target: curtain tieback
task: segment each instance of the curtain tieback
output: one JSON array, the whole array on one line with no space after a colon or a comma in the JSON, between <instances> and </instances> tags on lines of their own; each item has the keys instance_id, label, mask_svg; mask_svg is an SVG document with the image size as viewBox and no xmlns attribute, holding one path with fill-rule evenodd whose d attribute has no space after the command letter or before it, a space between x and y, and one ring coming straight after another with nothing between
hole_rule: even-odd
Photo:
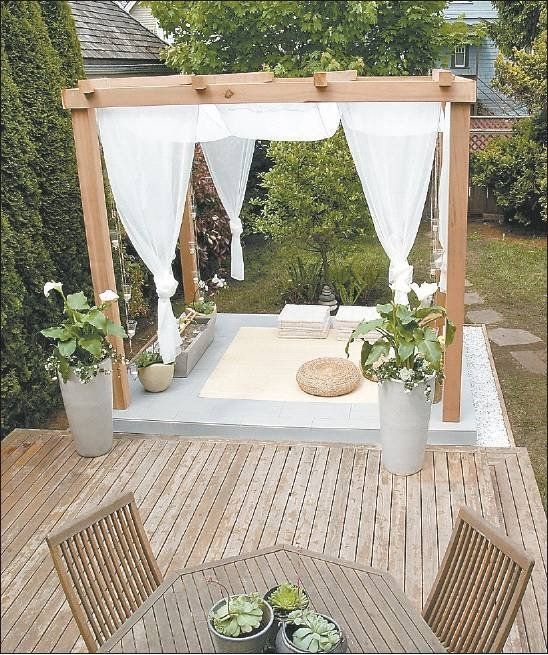
<instances>
[{"instance_id":1,"label":"curtain tieback","mask_svg":"<svg viewBox=\"0 0 548 655\"><path fill-rule=\"evenodd\" d=\"M413 267L404 259L399 259L390 261L389 275L390 283L395 286L399 287L411 284L413 276Z\"/></svg>"},{"instance_id":2,"label":"curtain tieback","mask_svg":"<svg viewBox=\"0 0 548 655\"><path fill-rule=\"evenodd\" d=\"M154 280L158 297L161 300L169 300L173 295L177 289L178 283L171 272L157 275L154 276Z\"/></svg>"},{"instance_id":3,"label":"curtain tieback","mask_svg":"<svg viewBox=\"0 0 548 655\"><path fill-rule=\"evenodd\" d=\"M236 238L240 237L243 231L243 228L241 223L237 224L230 222L230 227L231 233L234 238Z\"/></svg>"}]
</instances>

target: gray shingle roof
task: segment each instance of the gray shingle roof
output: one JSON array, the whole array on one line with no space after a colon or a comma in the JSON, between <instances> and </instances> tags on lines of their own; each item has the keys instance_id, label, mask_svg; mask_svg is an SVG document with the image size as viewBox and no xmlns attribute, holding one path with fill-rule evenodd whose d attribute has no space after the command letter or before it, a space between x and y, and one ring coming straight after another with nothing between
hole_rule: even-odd
<instances>
[{"instance_id":1,"label":"gray shingle roof","mask_svg":"<svg viewBox=\"0 0 548 655\"><path fill-rule=\"evenodd\" d=\"M75 22L76 28L85 62L91 63L95 60L119 60L130 60L134 62L141 62L160 63L159 52L166 44L154 34L148 30L113 1L107 0L73 0L69 2Z\"/></svg>"}]
</instances>

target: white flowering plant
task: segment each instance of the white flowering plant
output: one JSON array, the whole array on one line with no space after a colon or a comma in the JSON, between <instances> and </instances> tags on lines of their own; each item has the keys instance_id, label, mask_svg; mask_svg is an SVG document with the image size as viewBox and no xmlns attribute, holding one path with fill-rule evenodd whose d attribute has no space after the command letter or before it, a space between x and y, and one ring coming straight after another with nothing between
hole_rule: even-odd
<instances>
[{"instance_id":1,"label":"white flowering plant","mask_svg":"<svg viewBox=\"0 0 548 655\"><path fill-rule=\"evenodd\" d=\"M215 294L222 288L227 288L226 278L220 277L215 273L212 278L207 282L203 280L199 281L197 290L193 302L188 306L200 314L210 315L215 311L216 305L214 298Z\"/></svg>"},{"instance_id":2,"label":"white flowering plant","mask_svg":"<svg viewBox=\"0 0 548 655\"><path fill-rule=\"evenodd\" d=\"M44 287L44 293L47 298L53 290L63 298L63 311L65 319L60 325L41 330L42 335L54 341L54 350L46 362L46 369L53 375L59 374L66 383L72 371L81 382L87 382L96 376L102 369L101 364L106 358L123 359L114 349L107 339L108 336L118 336L123 338L127 336L123 328L108 318L104 312L107 307L118 299L118 295L110 289L100 294L101 305L91 306L83 292L64 295L61 282L47 282Z\"/></svg>"},{"instance_id":3,"label":"white flowering plant","mask_svg":"<svg viewBox=\"0 0 548 655\"><path fill-rule=\"evenodd\" d=\"M433 375L439 380L443 380L443 350L453 342L455 331L453 323L447 318L446 310L443 306L432 304L431 298L438 285L424 284L411 286L407 289L408 297L408 304L398 304L394 301L375 306L380 318L362 322L352 333L345 349L348 357L350 344L357 339L362 340L361 359L361 368L365 377L374 378L380 381L388 379L402 381L405 389L410 391L419 383L424 381ZM375 329L381 336L373 343L367 340L366 334Z\"/></svg>"}]
</instances>

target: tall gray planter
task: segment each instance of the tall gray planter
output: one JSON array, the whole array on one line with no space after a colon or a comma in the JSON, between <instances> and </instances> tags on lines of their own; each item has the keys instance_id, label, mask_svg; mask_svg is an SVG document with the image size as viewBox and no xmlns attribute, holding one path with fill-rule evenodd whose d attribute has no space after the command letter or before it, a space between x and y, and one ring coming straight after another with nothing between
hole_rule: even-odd
<instances>
[{"instance_id":1,"label":"tall gray planter","mask_svg":"<svg viewBox=\"0 0 548 655\"><path fill-rule=\"evenodd\" d=\"M434 375L426 381L419 383L410 391L406 391L403 382L396 380L383 380L378 383L379 397L380 429L380 435L382 447L382 458L383 466L391 473L404 476L411 475L422 469L424 460L435 380ZM426 390L427 384L432 389L427 397Z\"/></svg>"},{"instance_id":2,"label":"tall gray planter","mask_svg":"<svg viewBox=\"0 0 548 655\"><path fill-rule=\"evenodd\" d=\"M100 366L105 372L99 372L96 377L85 383L81 382L72 371L66 384L59 375L61 392L70 428L78 454L84 457L95 457L105 455L112 449L113 441L112 362L110 358L103 361Z\"/></svg>"}]
</instances>

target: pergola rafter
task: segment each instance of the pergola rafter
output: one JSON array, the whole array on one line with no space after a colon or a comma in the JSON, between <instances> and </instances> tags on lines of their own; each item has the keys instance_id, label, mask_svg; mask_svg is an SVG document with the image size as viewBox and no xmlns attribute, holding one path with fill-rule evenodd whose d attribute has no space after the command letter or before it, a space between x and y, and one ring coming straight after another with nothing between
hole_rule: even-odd
<instances>
[{"instance_id":1,"label":"pergola rafter","mask_svg":"<svg viewBox=\"0 0 548 655\"><path fill-rule=\"evenodd\" d=\"M115 282L108 227L95 109L106 107L214 104L339 102L452 102L450 137L449 209L447 255L447 282L446 305L448 313L457 328L455 340L447 350L445 359L446 375L443 398L443 420L459 421L461 388L468 189L468 161L470 106L476 101L476 83L472 80L454 76L450 71L434 70L431 77L361 77L354 71L318 72L307 78L276 78L271 72L211 75L183 75L81 80L77 88L63 90L63 106L71 110L84 217L93 285L96 297L106 288L114 288ZM188 198L181 232L183 275L184 281L193 279L194 254L189 235L190 208ZM126 367L122 364L115 365L113 406L122 410L129 406L130 398ZM110 317L119 323L119 309L115 304L110 308ZM123 341L113 337L113 345L123 353Z\"/></svg>"}]
</instances>

